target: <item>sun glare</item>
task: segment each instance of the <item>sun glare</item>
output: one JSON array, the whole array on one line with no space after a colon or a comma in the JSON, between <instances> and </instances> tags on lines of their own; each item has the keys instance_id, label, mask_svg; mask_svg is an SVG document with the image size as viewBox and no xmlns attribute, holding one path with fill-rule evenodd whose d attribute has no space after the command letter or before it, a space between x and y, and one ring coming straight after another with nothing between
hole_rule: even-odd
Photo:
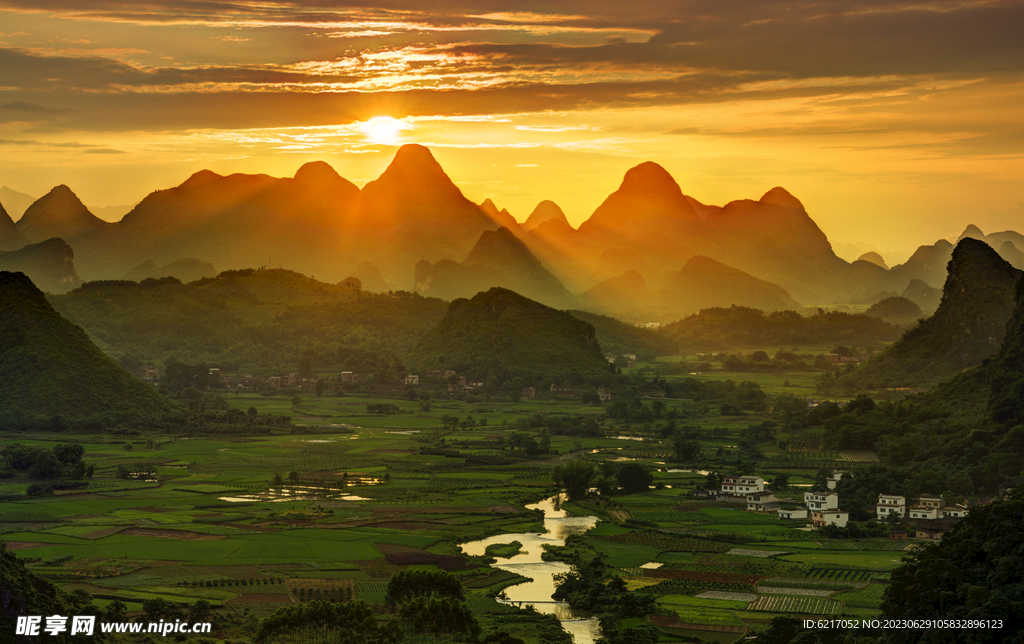
<instances>
[{"instance_id":1,"label":"sun glare","mask_svg":"<svg viewBox=\"0 0 1024 644\"><path fill-rule=\"evenodd\" d=\"M370 119L362 124L362 129L370 140L377 143L387 144L391 144L396 142L401 131L409 127L405 122L388 116L378 116Z\"/></svg>"}]
</instances>

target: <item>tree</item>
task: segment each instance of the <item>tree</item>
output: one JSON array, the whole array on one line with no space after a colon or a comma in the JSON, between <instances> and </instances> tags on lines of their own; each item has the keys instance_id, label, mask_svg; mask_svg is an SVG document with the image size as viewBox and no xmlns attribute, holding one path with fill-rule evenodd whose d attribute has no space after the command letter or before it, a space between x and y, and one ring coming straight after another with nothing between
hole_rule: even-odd
<instances>
[{"instance_id":1,"label":"tree","mask_svg":"<svg viewBox=\"0 0 1024 644\"><path fill-rule=\"evenodd\" d=\"M782 473L777 475L776 475L769 486L770 489L774 491L783 491L787 490L789 486L788 482L790 477L786 474Z\"/></svg>"},{"instance_id":2,"label":"tree","mask_svg":"<svg viewBox=\"0 0 1024 644\"><path fill-rule=\"evenodd\" d=\"M114 600L104 609L103 614L105 621L110 622L121 622L125 621L128 606L119 600Z\"/></svg>"},{"instance_id":3,"label":"tree","mask_svg":"<svg viewBox=\"0 0 1024 644\"><path fill-rule=\"evenodd\" d=\"M681 432L673 437L673 452L674 460L681 462L689 462L695 460L699 455L701 450L701 446L699 442L694 440L687 440Z\"/></svg>"},{"instance_id":4,"label":"tree","mask_svg":"<svg viewBox=\"0 0 1024 644\"><path fill-rule=\"evenodd\" d=\"M705 483L706 489L711 490L716 490L720 488L721 482L719 477L716 472L711 471L707 474Z\"/></svg>"},{"instance_id":5,"label":"tree","mask_svg":"<svg viewBox=\"0 0 1024 644\"><path fill-rule=\"evenodd\" d=\"M257 409L253 406L248 409L246 413L252 418L256 418L258 414L258 413Z\"/></svg>"},{"instance_id":6,"label":"tree","mask_svg":"<svg viewBox=\"0 0 1024 644\"><path fill-rule=\"evenodd\" d=\"M296 396L291 399L291 403L293 407L298 405L302 402L300 396Z\"/></svg>"},{"instance_id":7,"label":"tree","mask_svg":"<svg viewBox=\"0 0 1024 644\"><path fill-rule=\"evenodd\" d=\"M644 467L638 463L625 463L619 470L616 475L619 482L625 493L630 494L648 490L653 481L653 475Z\"/></svg>"},{"instance_id":8,"label":"tree","mask_svg":"<svg viewBox=\"0 0 1024 644\"><path fill-rule=\"evenodd\" d=\"M294 470L290 472L288 476L289 480L292 484L296 484L298 482L299 478L299 474L298 472Z\"/></svg>"},{"instance_id":9,"label":"tree","mask_svg":"<svg viewBox=\"0 0 1024 644\"><path fill-rule=\"evenodd\" d=\"M554 468L552 475L555 483L560 486L565 488L570 500L579 500L585 498L590 485L596 474L596 468L592 462L581 459L574 459Z\"/></svg>"},{"instance_id":10,"label":"tree","mask_svg":"<svg viewBox=\"0 0 1024 644\"><path fill-rule=\"evenodd\" d=\"M327 385L326 380L321 378L322 379L318 379L315 385L315 390L318 397L322 396L323 393Z\"/></svg>"},{"instance_id":11,"label":"tree","mask_svg":"<svg viewBox=\"0 0 1024 644\"><path fill-rule=\"evenodd\" d=\"M1024 603L1024 587L1021 564L1024 559L1024 496L1019 491L1014 498L975 508L939 542L911 552L904 560L904 564L892 572L891 583L886 590L882 605L883 615L889 619L933 619L940 614L943 619L1002 620L1003 629L966 629L956 632L955 642L1024 642L1024 631L1020 631L1021 607ZM891 643L912 643L938 641L932 629L885 630L881 641Z\"/></svg>"}]
</instances>

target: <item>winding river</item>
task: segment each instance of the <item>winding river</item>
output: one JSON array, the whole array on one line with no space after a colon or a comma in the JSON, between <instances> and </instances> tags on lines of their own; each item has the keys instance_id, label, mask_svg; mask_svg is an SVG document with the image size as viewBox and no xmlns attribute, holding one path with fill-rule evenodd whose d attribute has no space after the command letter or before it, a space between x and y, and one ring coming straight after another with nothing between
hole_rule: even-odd
<instances>
[{"instance_id":1,"label":"winding river","mask_svg":"<svg viewBox=\"0 0 1024 644\"><path fill-rule=\"evenodd\" d=\"M534 580L506 588L504 593L507 599L503 602L518 605L533 605L538 612L556 615L563 627L573 638L575 644L591 644L601 636L600 626L597 620L573 609L567 603L554 601L551 597L555 589L554 575L570 571L570 567L567 563L542 560L543 545L564 545L565 538L571 535L584 533L595 526L599 520L594 516L570 517L560 506L565 494L525 506L529 509L541 509L544 513L545 533L525 533L496 535L485 539L462 544L461 548L469 555L484 555L487 545L509 543L516 540L522 544L522 548L518 554L508 558L497 558L497 562L492 567L516 573Z\"/></svg>"}]
</instances>

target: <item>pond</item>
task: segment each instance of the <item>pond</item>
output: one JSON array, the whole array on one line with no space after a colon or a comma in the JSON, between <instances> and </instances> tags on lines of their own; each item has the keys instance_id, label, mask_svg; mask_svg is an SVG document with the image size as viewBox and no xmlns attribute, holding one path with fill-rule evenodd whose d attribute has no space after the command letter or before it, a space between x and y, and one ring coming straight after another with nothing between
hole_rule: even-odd
<instances>
[{"instance_id":1,"label":"pond","mask_svg":"<svg viewBox=\"0 0 1024 644\"><path fill-rule=\"evenodd\" d=\"M505 588L505 602L519 606L532 605L538 612L555 615L561 622L563 627L573 638L575 644L591 644L601 636L599 621L587 613L573 609L567 603L554 601L551 597L555 589L554 575L570 571L569 564L562 562L546 562L541 559L544 544L563 546L566 537L576 534L582 534L596 526L598 519L592 516L578 517L571 516L560 506L566 495L562 494L534 504L526 505L526 509L541 509L544 513L545 533L523 533L498 535L460 545L467 555L484 555L487 545L519 541L522 545L520 552L510 558L497 558L497 562L492 567L516 573L533 580Z\"/></svg>"}]
</instances>

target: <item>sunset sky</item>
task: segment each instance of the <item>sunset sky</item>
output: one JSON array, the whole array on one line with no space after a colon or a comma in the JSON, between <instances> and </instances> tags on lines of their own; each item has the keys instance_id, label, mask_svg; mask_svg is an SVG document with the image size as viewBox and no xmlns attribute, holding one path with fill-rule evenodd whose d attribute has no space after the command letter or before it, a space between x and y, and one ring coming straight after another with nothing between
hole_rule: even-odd
<instances>
[{"instance_id":1,"label":"sunset sky","mask_svg":"<svg viewBox=\"0 0 1024 644\"><path fill-rule=\"evenodd\" d=\"M359 186L379 175L402 142L425 143L466 195L477 203L489 197L522 221L542 198L555 200L577 226L618 186L626 169L648 159L668 168L686 194L711 205L759 195L779 184L797 196L840 252L844 243L896 252L958 233L970 222L989 232L1024 226L1024 2L995 0L871 1L658 0L654 1L391 0L371 4L326 0L144 0L126 3L103 0L0 0L0 184L37 197L64 182L92 207L135 203L153 190L177 185L198 169L291 176L302 163L321 158Z\"/></svg>"}]
</instances>

